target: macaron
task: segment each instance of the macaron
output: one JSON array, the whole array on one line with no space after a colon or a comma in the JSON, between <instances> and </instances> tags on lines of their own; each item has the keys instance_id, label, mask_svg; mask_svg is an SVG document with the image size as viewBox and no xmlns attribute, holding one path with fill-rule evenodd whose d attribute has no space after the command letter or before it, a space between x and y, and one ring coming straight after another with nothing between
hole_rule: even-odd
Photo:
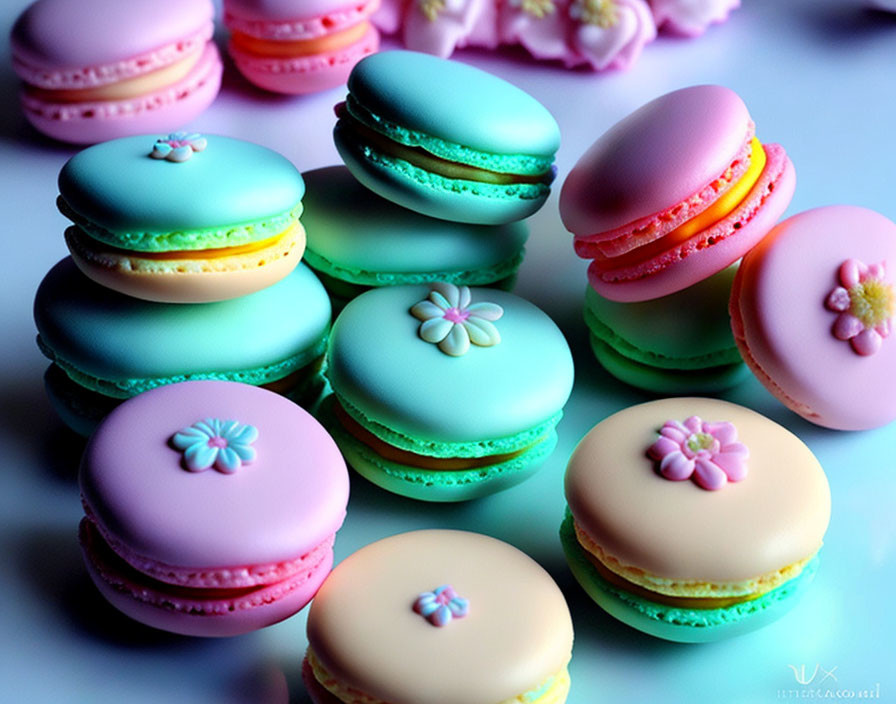
<instances>
[{"instance_id":1,"label":"macaron","mask_svg":"<svg viewBox=\"0 0 896 704\"><path fill-rule=\"evenodd\" d=\"M557 445L556 427L573 384L573 362L567 342L553 321L532 303L504 291L437 282L427 285L375 288L351 300L335 320L326 356L326 373L334 394L323 401L320 417L340 446L349 464L367 479L389 491L412 498L430 501L459 501L483 496L513 486L531 476Z\"/></svg>"},{"instance_id":2,"label":"macaron","mask_svg":"<svg viewBox=\"0 0 896 704\"><path fill-rule=\"evenodd\" d=\"M531 704L564 704L571 684L567 668L571 653L574 632L564 596L547 572L528 556L504 542L480 534L449 530L425 530L395 535L368 545L348 557L331 572L309 609L307 626L309 645L302 676L314 704L338 704L342 702L388 702L392 704L492 704L516 702Z\"/></svg>"},{"instance_id":3,"label":"macaron","mask_svg":"<svg viewBox=\"0 0 896 704\"><path fill-rule=\"evenodd\" d=\"M493 226L451 222L421 215L382 198L360 184L344 166L333 166L303 173L306 187L302 220L307 234L307 246L303 260L316 271L333 296L347 300L368 288L442 280L460 285L512 287L517 269L523 258L529 228L523 223L517 222Z\"/></svg>"},{"instance_id":4,"label":"macaron","mask_svg":"<svg viewBox=\"0 0 896 704\"><path fill-rule=\"evenodd\" d=\"M210 105L218 93L223 68L218 51L212 40L214 7L210 0L37 0L19 16L10 33L13 67L24 83L21 98L25 116L38 131L62 141L85 144L146 132L169 132L193 120Z\"/></svg>"},{"instance_id":5,"label":"macaron","mask_svg":"<svg viewBox=\"0 0 896 704\"><path fill-rule=\"evenodd\" d=\"M732 290L731 313L734 336L745 360L765 387L786 406L814 424L841 430L862 430L884 426L896 419L896 341L891 333L896 322L896 223L873 211L855 206L827 206L799 213L779 224L743 261Z\"/></svg>"},{"instance_id":6,"label":"macaron","mask_svg":"<svg viewBox=\"0 0 896 704\"><path fill-rule=\"evenodd\" d=\"M830 492L825 474L811 451L794 434L754 411L717 399L671 397L623 409L596 425L575 448L566 471L565 490L569 508L560 536L572 572L588 594L609 614L632 627L659 638L682 642L705 642L738 635L766 625L795 605L816 572L819 552L830 515Z\"/></svg>"},{"instance_id":7,"label":"macaron","mask_svg":"<svg viewBox=\"0 0 896 704\"><path fill-rule=\"evenodd\" d=\"M106 418L88 442L78 477L86 516L81 522L80 537L88 572L107 601L131 618L159 629L193 636L229 636L248 632L291 617L308 603L332 567L334 535L343 522L348 498L348 474L340 453L328 434L311 415L283 397L258 387L230 382L196 380L153 389L122 404Z\"/></svg>"},{"instance_id":8,"label":"macaron","mask_svg":"<svg viewBox=\"0 0 896 704\"><path fill-rule=\"evenodd\" d=\"M345 83L352 68L361 58L377 51L379 47L379 32L369 21L369 16L379 7L379 0L361 0L355 3L344 0L316 0L300 2L293 0L224 0L224 23L231 31L228 50L240 72L252 83L269 91L288 94L304 94L325 90Z\"/></svg>"},{"instance_id":9,"label":"macaron","mask_svg":"<svg viewBox=\"0 0 896 704\"><path fill-rule=\"evenodd\" d=\"M744 364L732 334L728 306L732 284L737 267L731 266L712 276L679 292L648 301L623 303L604 298L589 285L586 290L584 316L590 335L591 345L597 359L608 372L625 383L653 393L671 395L690 393L712 393L732 387L749 377L749 370Z\"/></svg>"},{"instance_id":10,"label":"macaron","mask_svg":"<svg viewBox=\"0 0 896 704\"><path fill-rule=\"evenodd\" d=\"M73 258L85 274L102 285L128 295L153 301L183 303L220 301L258 291L287 276L301 259L306 239L299 219L304 186L301 175L288 159L274 151L251 142L215 135L173 133L166 137L134 136L105 142L80 151L63 166L59 176L59 209L76 224L66 230L66 241Z\"/></svg>"},{"instance_id":11,"label":"macaron","mask_svg":"<svg viewBox=\"0 0 896 704\"><path fill-rule=\"evenodd\" d=\"M33 306L40 350L53 362L46 377L49 399L66 424L87 436L103 416L122 400L152 388L184 380L211 379L238 381L267 387L303 401L321 389L319 366L325 347L332 312L326 291L310 270L302 264L281 281L254 294L213 304L166 304L143 301L105 289L83 275L69 257L54 266L39 285Z\"/></svg>"},{"instance_id":12,"label":"macaron","mask_svg":"<svg viewBox=\"0 0 896 704\"><path fill-rule=\"evenodd\" d=\"M592 261L587 272L592 287L605 298L624 302L648 300L675 293L716 273L738 260L764 237L788 206L796 184L793 166L780 144L760 144L747 108L739 96L726 87L703 84L674 91L653 100L613 126L586 151L564 181L560 197L560 213L565 227L575 235L575 253Z\"/></svg>"},{"instance_id":13,"label":"macaron","mask_svg":"<svg viewBox=\"0 0 896 704\"><path fill-rule=\"evenodd\" d=\"M349 77L347 100L336 107L338 119L334 132L336 146L345 163L360 182L383 197L419 213L453 221L495 225L522 219L536 212L546 201L554 175L553 161L560 139L558 124L544 106L516 86L472 66L416 52L390 51L369 56L357 64Z\"/></svg>"}]
</instances>

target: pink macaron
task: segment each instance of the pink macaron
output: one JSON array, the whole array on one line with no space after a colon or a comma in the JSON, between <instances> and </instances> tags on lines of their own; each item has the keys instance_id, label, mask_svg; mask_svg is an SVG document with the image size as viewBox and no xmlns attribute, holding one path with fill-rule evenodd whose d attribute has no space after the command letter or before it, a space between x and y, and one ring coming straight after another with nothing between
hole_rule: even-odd
<instances>
[{"instance_id":1,"label":"pink macaron","mask_svg":"<svg viewBox=\"0 0 896 704\"><path fill-rule=\"evenodd\" d=\"M745 360L763 384L789 408L813 423L834 429L859 430L882 426L896 419L896 335L890 335L896 321L896 223L869 209L850 206L827 206L800 213L778 224L755 249L744 257L733 285L730 309L735 339Z\"/></svg>"},{"instance_id":2,"label":"pink macaron","mask_svg":"<svg viewBox=\"0 0 896 704\"><path fill-rule=\"evenodd\" d=\"M135 134L171 132L194 119L213 101L220 87L222 64L212 39L214 8L210 0L37 0L19 16L10 34L14 69L23 81L22 103L26 117L38 131L62 141L87 144Z\"/></svg>"},{"instance_id":3,"label":"pink macaron","mask_svg":"<svg viewBox=\"0 0 896 704\"><path fill-rule=\"evenodd\" d=\"M784 212L792 196L796 182L792 164L780 144L760 144L745 104L737 94L723 86L699 85L674 91L651 101L612 127L589 148L567 177L559 197L562 223L575 235L575 249L579 256L593 260L587 273L592 287L605 298L623 302L648 300L675 293L724 269L756 245Z\"/></svg>"},{"instance_id":4,"label":"pink macaron","mask_svg":"<svg viewBox=\"0 0 896 704\"><path fill-rule=\"evenodd\" d=\"M88 572L107 601L133 619L163 630L196 636L227 636L248 632L287 618L306 606L332 568L334 534L343 522L348 496L348 471L334 442L312 416L280 395L250 385L218 381L196 381L163 386L130 399L114 410L97 429L84 452L80 474L81 495L86 514L79 531Z\"/></svg>"},{"instance_id":5,"label":"pink macaron","mask_svg":"<svg viewBox=\"0 0 896 704\"><path fill-rule=\"evenodd\" d=\"M269 91L288 94L306 94L328 89L345 83L352 68L361 58L379 49L379 31L367 20L379 6L379 0L302 0L224 0L224 23L232 31L228 50L239 70L254 84Z\"/></svg>"}]
</instances>

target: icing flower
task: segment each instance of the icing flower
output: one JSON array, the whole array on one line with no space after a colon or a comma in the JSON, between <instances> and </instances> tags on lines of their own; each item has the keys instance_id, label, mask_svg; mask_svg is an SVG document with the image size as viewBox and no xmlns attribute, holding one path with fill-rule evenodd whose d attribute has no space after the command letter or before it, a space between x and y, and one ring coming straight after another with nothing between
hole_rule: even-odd
<instances>
[{"instance_id":1,"label":"icing flower","mask_svg":"<svg viewBox=\"0 0 896 704\"><path fill-rule=\"evenodd\" d=\"M703 34L710 24L724 22L728 17L730 11L740 6L740 0L650 0L650 4L657 27L663 31L687 37L695 37Z\"/></svg>"},{"instance_id":2,"label":"icing flower","mask_svg":"<svg viewBox=\"0 0 896 704\"><path fill-rule=\"evenodd\" d=\"M194 152L203 151L207 146L206 138L197 133L176 132L169 134L166 138L157 140L154 145L150 157L157 159L163 159L174 162L183 162L191 158Z\"/></svg>"},{"instance_id":3,"label":"icing flower","mask_svg":"<svg viewBox=\"0 0 896 704\"><path fill-rule=\"evenodd\" d=\"M530 15L538 19L542 18L547 15L551 14L556 11L554 0L509 0L509 5L520 10L525 13Z\"/></svg>"},{"instance_id":4,"label":"icing flower","mask_svg":"<svg viewBox=\"0 0 896 704\"><path fill-rule=\"evenodd\" d=\"M419 328L419 336L427 342L437 344L441 351L451 356L461 356L467 353L471 344L486 347L496 345L501 341L499 331L491 321L498 320L503 314L503 309L497 304L486 302L471 303L471 293L468 286L459 286L445 282L433 282L429 296L425 300L413 306L410 311L412 315L423 322Z\"/></svg>"},{"instance_id":5,"label":"icing flower","mask_svg":"<svg viewBox=\"0 0 896 704\"><path fill-rule=\"evenodd\" d=\"M738 441L736 427L728 422L706 422L694 415L682 422L671 420L666 422L660 431L660 436L648 450L648 456L659 462L659 473L668 480L680 481L690 478L701 487L708 490L718 490L728 482L740 482L747 474L746 461L749 455L748 448Z\"/></svg>"},{"instance_id":6,"label":"icing flower","mask_svg":"<svg viewBox=\"0 0 896 704\"><path fill-rule=\"evenodd\" d=\"M434 626L442 627L450 623L453 618L463 618L469 613L469 601L458 596L453 588L449 585L443 585L430 592L420 593L413 605L413 610L425 618Z\"/></svg>"},{"instance_id":7,"label":"icing flower","mask_svg":"<svg viewBox=\"0 0 896 704\"><path fill-rule=\"evenodd\" d=\"M252 462L256 456L256 450L250 446L258 438L258 431L254 426L241 424L234 420L224 420L207 418L177 432L171 439L173 446L182 451L185 465L191 471L196 472L206 470L214 465L215 469L223 473L234 473L242 464Z\"/></svg>"},{"instance_id":8,"label":"icing flower","mask_svg":"<svg viewBox=\"0 0 896 704\"><path fill-rule=\"evenodd\" d=\"M491 48L498 46L495 26L496 4L488 0L412 0L407 4L393 3L393 8L387 8L388 2L383 3L383 8L373 18L385 32L391 31L383 26L390 25L395 32L401 25L405 47L409 49L428 53L445 58L449 57L455 49L469 44Z\"/></svg>"},{"instance_id":9,"label":"icing flower","mask_svg":"<svg viewBox=\"0 0 896 704\"><path fill-rule=\"evenodd\" d=\"M896 285L885 280L886 272L885 262L868 266L856 259L849 259L842 264L839 270L839 285L830 292L825 303L826 309L840 314L835 321L832 330L835 337L849 342L856 353L863 356L872 355L880 349L883 339L889 336L893 326L893 319L896 314Z\"/></svg>"}]
</instances>

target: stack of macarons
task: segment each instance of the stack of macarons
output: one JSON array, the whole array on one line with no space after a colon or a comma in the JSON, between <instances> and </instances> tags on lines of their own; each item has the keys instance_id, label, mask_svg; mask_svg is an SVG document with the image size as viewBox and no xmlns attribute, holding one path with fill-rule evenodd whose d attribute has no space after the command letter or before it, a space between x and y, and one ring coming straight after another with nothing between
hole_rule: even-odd
<instances>
[{"instance_id":1,"label":"stack of macarons","mask_svg":"<svg viewBox=\"0 0 896 704\"><path fill-rule=\"evenodd\" d=\"M390 285L446 281L460 285L511 287L523 254L528 229L521 221L538 210L547 199L554 174L553 159L559 144L559 128L553 117L538 101L513 85L471 66L409 51L389 51L366 57L355 66L348 79L348 97L338 106L334 140L345 165L304 173L307 186L304 221L308 235L306 258L336 298L347 300L368 288Z\"/></svg>"},{"instance_id":2,"label":"stack of macarons","mask_svg":"<svg viewBox=\"0 0 896 704\"><path fill-rule=\"evenodd\" d=\"M595 355L611 374L636 387L659 393L715 392L733 385L745 375L730 328L727 306L735 270L729 268L763 239L788 206L795 187L794 168L781 145L760 143L745 104L735 92L721 86L700 85L674 91L651 101L613 126L592 145L568 175L561 191L560 210L563 223L575 236L575 251L590 261L585 313Z\"/></svg>"},{"instance_id":3,"label":"stack of macarons","mask_svg":"<svg viewBox=\"0 0 896 704\"><path fill-rule=\"evenodd\" d=\"M265 147L224 136L175 133L161 139L154 135L126 137L94 145L73 156L60 172L58 208L74 223L65 233L71 255L48 272L37 293L34 312L40 348L53 362L47 377L48 392L66 423L86 434L116 402L162 384L193 379L226 379L264 385L303 399L321 381L318 373L331 317L328 295L313 273L300 262L306 240L300 220L304 180L288 159Z\"/></svg>"}]
</instances>

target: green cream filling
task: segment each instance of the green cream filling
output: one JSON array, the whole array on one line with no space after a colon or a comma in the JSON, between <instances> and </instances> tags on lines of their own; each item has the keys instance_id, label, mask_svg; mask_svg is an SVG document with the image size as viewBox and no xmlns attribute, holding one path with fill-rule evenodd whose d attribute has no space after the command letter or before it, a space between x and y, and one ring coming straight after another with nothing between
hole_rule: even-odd
<instances>
[{"instance_id":1,"label":"green cream filling","mask_svg":"<svg viewBox=\"0 0 896 704\"><path fill-rule=\"evenodd\" d=\"M286 211L261 220L240 224L189 230L179 230L164 232L131 232L111 231L86 219L71 208L61 196L56 199L60 212L93 238L108 245L132 251L147 252L189 251L239 246L268 239L284 231L299 218L303 210L301 203Z\"/></svg>"},{"instance_id":2,"label":"green cream filling","mask_svg":"<svg viewBox=\"0 0 896 704\"><path fill-rule=\"evenodd\" d=\"M578 578L584 574L592 585L650 619L673 625L706 628L739 622L762 612L792 596L809 582L817 570L819 559L817 555L808 562L798 576L757 598L721 608L711 609L680 608L647 600L627 592L604 580L588 559L575 534L574 519L568 509L561 527L560 536L565 554Z\"/></svg>"},{"instance_id":3,"label":"green cream filling","mask_svg":"<svg viewBox=\"0 0 896 704\"><path fill-rule=\"evenodd\" d=\"M349 95L345 105L347 112L357 121L396 142L411 147L419 147L434 155L447 160L468 165L495 172L535 176L543 174L549 171L554 160L553 154L547 156L527 155L523 154L509 155L481 152L465 146L440 139L396 124L370 112Z\"/></svg>"},{"instance_id":4,"label":"green cream filling","mask_svg":"<svg viewBox=\"0 0 896 704\"><path fill-rule=\"evenodd\" d=\"M440 458L476 458L515 452L533 445L553 431L563 414L561 410L545 421L529 429L512 436L475 442L452 442L420 441L397 432L367 417L342 395L337 392L333 394L348 415L364 428L389 445L417 454Z\"/></svg>"},{"instance_id":5,"label":"green cream filling","mask_svg":"<svg viewBox=\"0 0 896 704\"><path fill-rule=\"evenodd\" d=\"M217 380L236 381L258 386L274 382L297 371L322 355L326 346L326 335L316 345L292 357L272 364L244 370L199 372L150 378L104 379L85 373L50 349L38 335L37 343L43 354L64 371L69 378L80 386L112 398L126 399L153 388L177 382L197 380Z\"/></svg>"}]
</instances>

